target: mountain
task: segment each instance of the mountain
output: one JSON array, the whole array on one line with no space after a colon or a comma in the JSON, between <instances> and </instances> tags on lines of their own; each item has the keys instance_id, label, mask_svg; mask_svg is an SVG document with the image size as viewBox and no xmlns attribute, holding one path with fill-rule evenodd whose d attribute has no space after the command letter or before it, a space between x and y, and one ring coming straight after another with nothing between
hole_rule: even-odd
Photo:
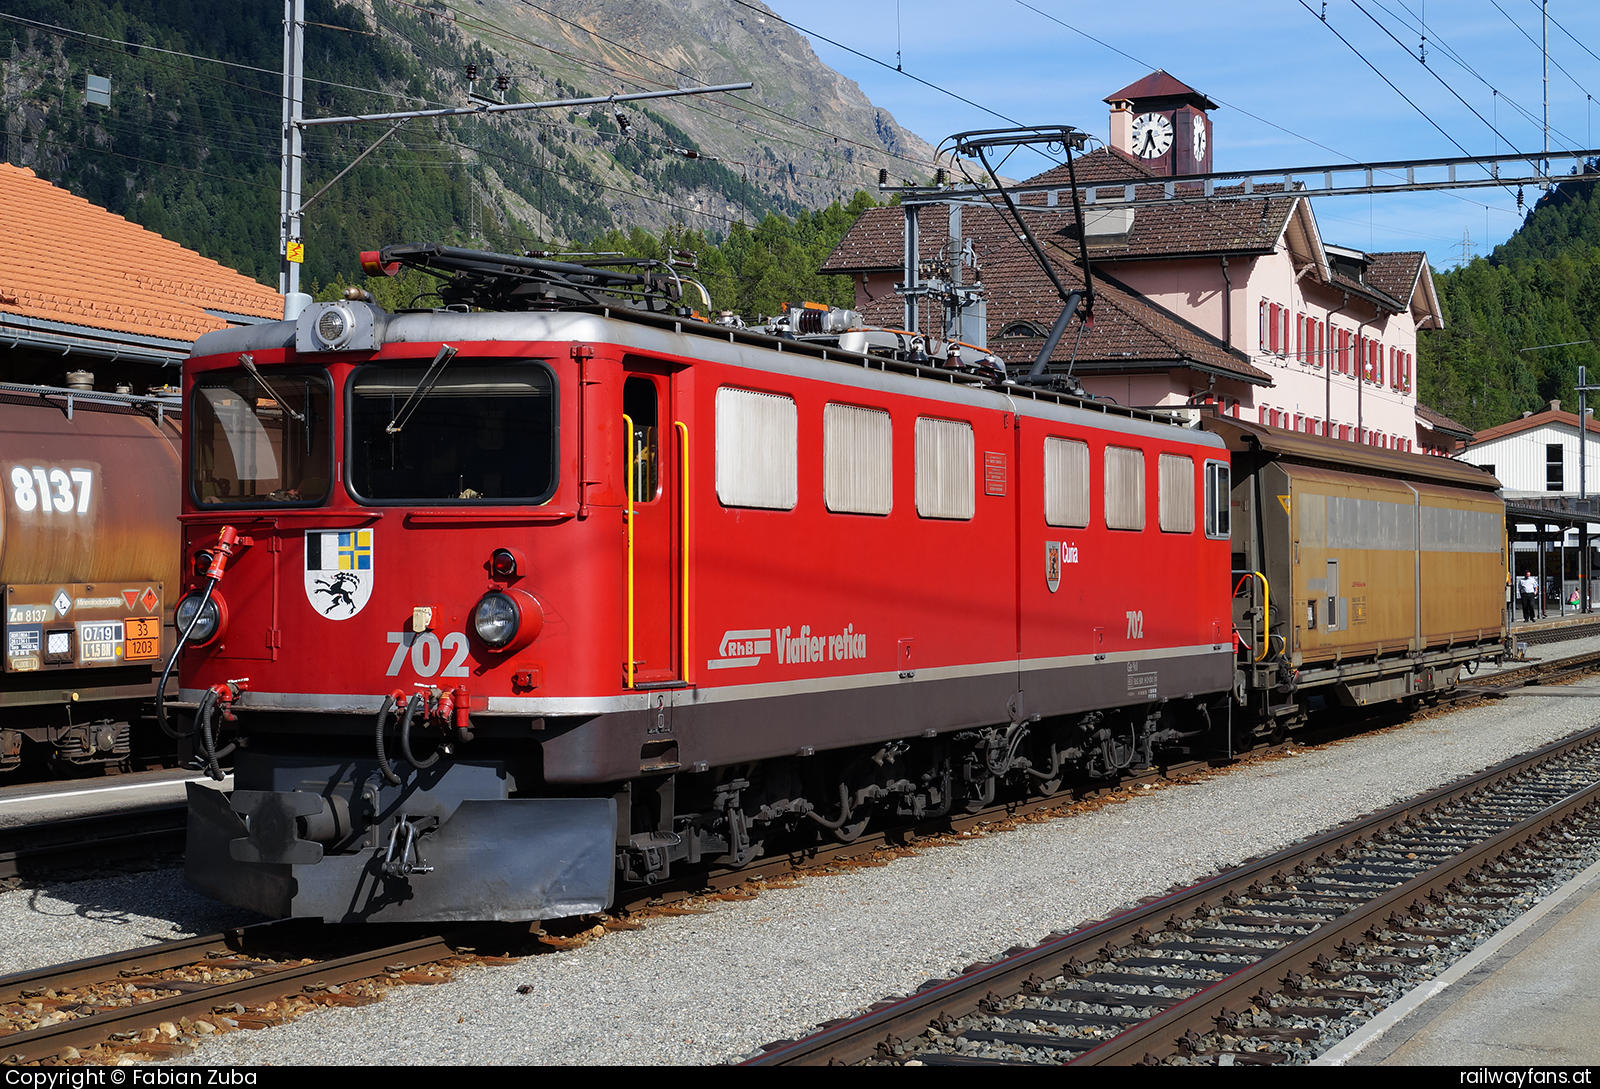
<instances>
[{"instance_id":1,"label":"mountain","mask_svg":"<svg viewBox=\"0 0 1600 1089\"><path fill-rule=\"evenodd\" d=\"M1446 316L1446 327L1419 339L1419 397L1422 402L1475 429L1494 426L1558 399L1575 410L1577 367L1586 366L1590 381L1600 385L1600 200L1594 180L1582 178L1561 183L1538 202L1517 232L1489 256L1435 277Z\"/></svg>"},{"instance_id":2,"label":"mountain","mask_svg":"<svg viewBox=\"0 0 1600 1089\"><path fill-rule=\"evenodd\" d=\"M357 252L392 241L423 239L500 249L571 248L615 231L680 227L723 239L734 225L825 208L875 184L880 166L898 177L925 177L934 151L817 59L806 40L760 5L724 0L477 0L417 5L390 0L307 0L305 113L307 118L467 104L469 92L510 102L533 102L750 80L749 92L639 103L410 121L386 140L381 123L312 128L306 135L306 286L355 275ZM232 0L9 0L1 18L6 159L264 282L276 282L282 6ZM89 75L111 79L111 106L95 105L86 93Z\"/></svg>"}]
</instances>

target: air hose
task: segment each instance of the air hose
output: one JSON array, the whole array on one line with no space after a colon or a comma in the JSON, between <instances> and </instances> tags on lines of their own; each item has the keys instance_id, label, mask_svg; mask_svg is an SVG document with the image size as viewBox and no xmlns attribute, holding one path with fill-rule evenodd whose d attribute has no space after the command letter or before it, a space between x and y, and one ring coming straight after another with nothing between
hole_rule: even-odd
<instances>
[{"instance_id":1,"label":"air hose","mask_svg":"<svg viewBox=\"0 0 1600 1089\"><path fill-rule=\"evenodd\" d=\"M442 753L437 750L424 761L418 761L412 752L409 735L415 711L423 704L423 697L415 694L407 703L400 725L400 740L401 752L409 764L417 770L423 770L437 763Z\"/></svg>"}]
</instances>

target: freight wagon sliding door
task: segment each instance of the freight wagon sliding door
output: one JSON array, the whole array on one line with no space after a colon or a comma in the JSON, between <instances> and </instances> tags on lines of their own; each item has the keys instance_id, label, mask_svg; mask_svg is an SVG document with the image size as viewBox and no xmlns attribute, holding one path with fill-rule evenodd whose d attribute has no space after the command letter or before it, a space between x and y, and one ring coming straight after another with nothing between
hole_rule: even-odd
<instances>
[{"instance_id":1,"label":"freight wagon sliding door","mask_svg":"<svg viewBox=\"0 0 1600 1089\"><path fill-rule=\"evenodd\" d=\"M642 371L629 366L625 373L622 409L631 427L628 468L632 500L631 588L629 598L633 668L632 684L636 687L669 686L684 683L681 668L681 477L680 438L670 419L672 377L668 374Z\"/></svg>"}]
</instances>

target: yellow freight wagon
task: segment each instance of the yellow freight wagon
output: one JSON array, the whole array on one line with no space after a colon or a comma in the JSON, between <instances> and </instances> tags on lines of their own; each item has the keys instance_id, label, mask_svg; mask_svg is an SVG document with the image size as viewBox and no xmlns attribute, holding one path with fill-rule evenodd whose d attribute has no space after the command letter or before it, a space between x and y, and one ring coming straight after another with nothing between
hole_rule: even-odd
<instances>
[{"instance_id":1,"label":"yellow freight wagon","mask_svg":"<svg viewBox=\"0 0 1600 1089\"><path fill-rule=\"evenodd\" d=\"M1205 423L1229 442L1232 466L1235 621L1239 636L1236 698L1258 734L1273 735L1303 722L1309 712L1328 705L1359 706L1390 700L1417 700L1457 684L1463 664L1504 654L1506 546L1504 506L1493 477L1461 462L1358 446L1269 427L1224 420Z\"/></svg>"}]
</instances>

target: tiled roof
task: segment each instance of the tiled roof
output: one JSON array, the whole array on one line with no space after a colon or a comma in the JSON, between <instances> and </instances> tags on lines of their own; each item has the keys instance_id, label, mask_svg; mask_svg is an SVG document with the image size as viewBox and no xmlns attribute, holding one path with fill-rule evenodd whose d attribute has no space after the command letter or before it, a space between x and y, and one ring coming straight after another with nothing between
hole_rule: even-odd
<instances>
[{"instance_id":1,"label":"tiled roof","mask_svg":"<svg viewBox=\"0 0 1600 1089\"><path fill-rule=\"evenodd\" d=\"M1422 251L1400 251L1398 252L1369 253L1366 279L1369 286L1381 291L1403 305L1409 305L1426 256Z\"/></svg>"},{"instance_id":2,"label":"tiled roof","mask_svg":"<svg viewBox=\"0 0 1600 1089\"><path fill-rule=\"evenodd\" d=\"M1419 403L1416 407L1416 414L1421 421L1431 429L1462 438L1471 438L1473 433L1471 428Z\"/></svg>"},{"instance_id":3,"label":"tiled roof","mask_svg":"<svg viewBox=\"0 0 1600 1089\"><path fill-rule=\"evenodd\" d=\"M903 267L904 211L898 206L868 208L858 218L833 252L824 261L818 270L825 274L883 270ZM941 220L947 224L947 219L941 215Z\"/></svg>"},{"instance_id":4,"label":"tiled roof","mask_svg":"<svg viewBox=\"0 0 1600 1089\"><path fill-rule=\"evenodd\" d=\"M1072 324L1052 355L1052 363L1065 365L1072 360L1075 346L1078 371L1171 369L1174 364L1190 365L1258 384L1271 384L1271 375L1250 365L1245 356L1111 280L1097 275L1095 325L1078 339L1078 323ZM1062 301L1007 217L988 209L968 207L962 212L962 231L979 254L987 288L988 346L1012 366L1032 364L1060 310ZM948 236L948 209L937 207L925 208L919 220L921 253L934 254ZM903 299L893 292L885 292L863 310L868 323L899 328L903 322ZM1046 241L1045 250L1068 292L1084 283L1070 249L1064 253ZM868 210L851 233L875 213L893 213L892 217L876 216L865 229L880 235L892 225L895 257L898 263L903 219L898 208ZM1001 330L1024 321L1039 329L1040 336L1000 338ZM924 329L934 329L925 315Z\"/></svg>"},{"instance_id":5,"label":"tiled roof","mask_svg":"<svg viewBox=\"0 0 1600 1089\"><path fill-rule=\"evenodd\" d=\"M1503 424L1477 432L1472 437L1472 445L1545 426L1556 425L1569 427L1576 431L1578 426L1577 414L1549 408L1543 411L1509 421ZM1590 417L1584 430L1591 434L1600 433L1600 422Z\"/></svg>"},{"instance_id":6,"label":"tiled roof","mask_svg":"<svg viewBox=\"0 0 1600 1089\"><path fill-rule=\"evenodd\" d=\"M1091 260L1110 261L1273 252L1299 199L1287 196L1262 200L1177 202L1136 208L1131 233L1110 241L1090 241ZM822 272L857 272L901 267L904 213L896 206L867 210L821 267ZM1070 205L1065 210L1030 213L1030 224L1038 236L1052 236L1058 244L1078 249ZM1131 172L1145 169L1137 162L1118 163L1122 153L1108 152L1091 166L1105 174L1100 181L1148 177ZM1026 182L1030 185L1066 183L1065 167L1057 167ZM1355 284L1355 290L1372 295L1370 289ZM923 213L925 223L932 216L931 208ZM1079 162L1094 159L1099 150ZM1125 167L1130 173L1113 175ZM1044 204L1040 196L1033 203Z\"/></svg>"},{"instance_id":7,"label":"tiled roof","mask_svg":"<svg viewBox=\"0 0 1600 1089\"><path fill-rule=\"evenodd\" d=\"M50 321L160 338L193 341L206 332L227 327L228 322L205 313L207 309L268 318L282 318L283 302L278 292L40 179L31 170L0 163L0 254L0 311Z\"/></svg>"},{"instance_id":8,"label":"tiled roof","mask_svg":"<svg viewBox=\"0 0 1600 1089\"><path fill-rule=\"evenodd\" d=\"M1106 146L1074 158L1071 174L1080 185L1092 185L1120 181L1137 181L1158 176L1141 159L1121 150ZM1068 166L1061 164L1022 183L1028 185L1070 185Z\"/></svg>"},{"instance_id":9,"label":"tiled roof","mask_svg":"<svg viewBox=\"0 0 1600 1089\"><path fill-rule=\"evenodd\" d=\"M1108 261L1247 253L1269 253L1274 250L1299 200L1288 196L1263 200L1174 202L1135 208L1132 229L1126 238L1103 242L1089 241L1092 260ZM1076 235L1069 223L1055 228L1063 237Z\"/></svg>"},{"instance_id":10,"label":"tiled roof","mask_svg":"<svg viewBox=\"0 0 1600 1089\"><path fill-rule=\"evenodd\" d=\"M1204 109L1215 109L1216 105L1204 95L1178 80L1163 70L1158 69L1130 85L1104 98L1107 103L1129 100L1140 100L1156 98L1188 98Z\"/></svg>"},{"instance_id":11,"label":"tiled roof","mask_svg":"<svg viewBox=\"0 0 1600 1089\"><path fill-rule=\"evenodd\" d=\"M1369 282L1364 284L1338 273L1334 273L1326 279L1329 284L1367 299L1395 313L1405 312L1407 305Z\"/></svg>"}]
</instances>

